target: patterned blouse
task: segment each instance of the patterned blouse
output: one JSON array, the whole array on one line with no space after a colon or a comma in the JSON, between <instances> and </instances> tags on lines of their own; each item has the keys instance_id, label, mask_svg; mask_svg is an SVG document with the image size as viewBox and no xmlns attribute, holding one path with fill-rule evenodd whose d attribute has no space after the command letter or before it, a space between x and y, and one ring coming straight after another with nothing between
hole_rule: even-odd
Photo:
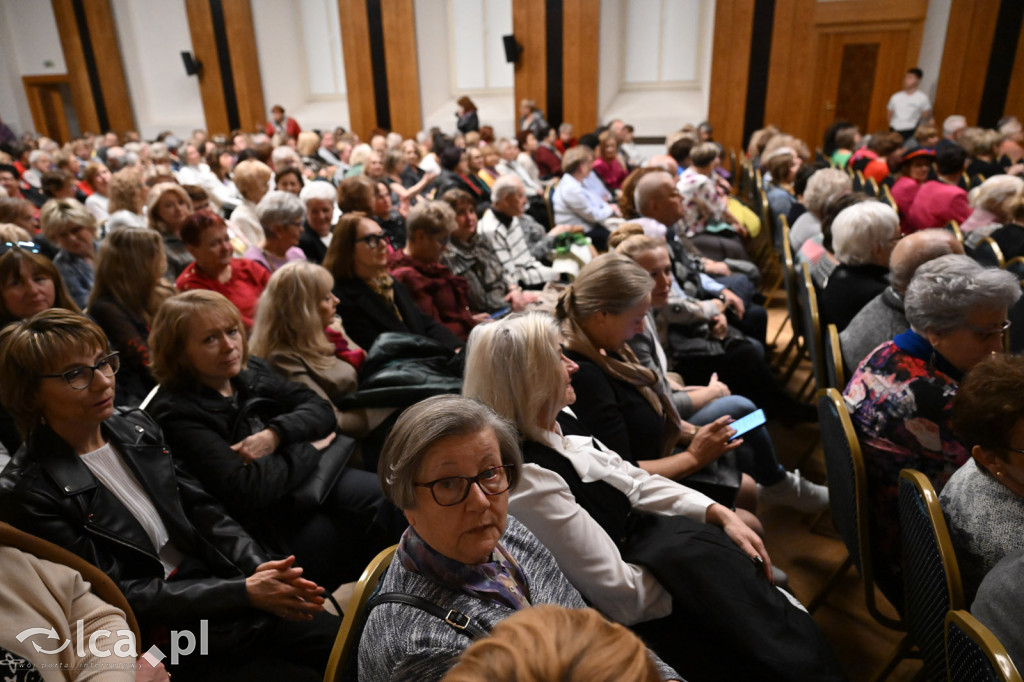
<instances>
[{"instance_id":1,"label":"patterned blouse","mask_svg":"<svg viewBox=\"0 0 1024 682\"><path fill-rule=\"evenodd\" d=\"M898 514L898 481L901 468L914 468L924 473L939 492L953 473L968 460L968 452L954 437L951 421L952 403L961 373L935 351L923 337L910 330L877 347L860 365L846 389L844 397L860 442L867 476L873 559L876 580L885 595L899 610L904 606L900 561L901 547Z\"/></svg>"},{"instance_id":2,"label":"patterned blouse","mask_svg":"<svg viewBox=\"0 0 1024 682\"><path fill-rule=\"evenodd\" d=\"M720 200L714 180L699 173L691 167L685 170L679 177L677 188L683 198L683 215L682 219L688 236L702 233L709 222L713 224L721 221L724 210L724 206Z\"/></svg>"}]
</instances>

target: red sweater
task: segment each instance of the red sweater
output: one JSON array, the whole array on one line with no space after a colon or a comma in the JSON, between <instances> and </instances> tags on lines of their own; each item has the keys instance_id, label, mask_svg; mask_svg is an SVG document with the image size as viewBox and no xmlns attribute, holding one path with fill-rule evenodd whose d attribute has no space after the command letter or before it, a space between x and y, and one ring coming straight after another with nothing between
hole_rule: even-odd
<instances>
[{"instance_id":1,"label":"red sweater","mask_svg":"<svg viewBox=\"0 0 1024 682\"><path fill-rule=\"evenodd\" d=\"M223 283L209 277L197 269L195 262L189 264L175 282L180 291L203 289L214 291L223 295L238 307L244 324L248 330L252 327L258 300L270 277L270 273L261 265L251 260L236 258L231 263L232 274L230 279Z\"/></svg>"},{"instance_id":2,"label":"red sweater","mask_svg":"<svg viewBox=\"0 0 1024 682\"><path fill-rule=\"evenodd\" d=\"M389 270L392 276L406 287L419 308L427 315L435 318L462 340L466 340L471 329L475 324L471 316L468 299L468 285L464 277L455 275L447 266L439 263L424 263L411 258L401 251L396 251L389 255Z\"/></svg>"}]
</instances>

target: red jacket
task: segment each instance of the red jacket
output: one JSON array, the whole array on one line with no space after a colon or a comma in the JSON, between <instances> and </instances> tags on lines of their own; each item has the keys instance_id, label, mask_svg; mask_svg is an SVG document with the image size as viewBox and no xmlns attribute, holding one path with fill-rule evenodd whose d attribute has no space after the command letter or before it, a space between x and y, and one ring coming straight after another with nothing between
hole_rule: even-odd
<instances>
[{"instance_id":1,"label":"red jacket","mask_svg":"<svg viewBox=\"0 0 1024 682\"><path fill-rule=\"evenodd\" d=\"M270 273L261 265L251 260L236 258L231 262L232 274L228 282L222 283L197 270L195 262L189 264L175 282L180 291L203 289L217 292L225 296L239 309L243 322L248 330L252 327L258 300L270 277Z\"/></svg>"},{"instance_id":2,"label":"red jacket","mask_svg":"<svg viewBox=\"0 0 1024 682\"><path fill-rule=\"evenodd\" d=\"M933 227L942 227L952 220L962 223L971 213L966 191L958 186L932 180L921 185L907 214L903 229L906 234Z\"/></svg>"},{"instance_id":3,"label":"red jacket","mask_svg":"<svg viewBox=\"0 0 1024 682\"><path fill-rule=\"evenodd\" d=\"M468 285L464 277L455 275L447 266L440 263L426 263L413 259L400 250L389 255L389 270L392 276L406 287L418 307L427 315L436 319L461 339L466 340L470 331L475 324L471 316L468 299Z\"/></svg>"},{"instance_id":4,"label":"red jacket","mask_svg":"<svg viewBox=\"0 0 1024 682\"><path fill-rule=\"evenodd\" d=\"M285 131L288 136L293 137L297 137L302 130L296 120L288 116L285 121ZM268 136L272 137L276 131L275 123L272 119L266 123L265 131Z\"/></svg>"}]
</instances>

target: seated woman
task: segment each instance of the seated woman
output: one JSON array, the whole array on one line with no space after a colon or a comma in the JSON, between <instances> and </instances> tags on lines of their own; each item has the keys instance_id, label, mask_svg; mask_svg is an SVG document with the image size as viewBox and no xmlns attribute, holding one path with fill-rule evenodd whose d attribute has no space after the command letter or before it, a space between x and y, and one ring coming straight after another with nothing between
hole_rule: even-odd
<instances>
[{"instance_id":1,"label":"seated woman","mask_svg":"<svg viewBox=\"0 0 1024 682\"><path fill-rule=\"evenodd\" d=\"M404 527L397 512L383 497L374 475L345 465L353 443L335 433L337 424L330 403L305 386L283 379L265 361L250 357L237 309L219 293L201 291L188 292L165 302L155 319L150 341L153 352L152 372L162 387L147 409L162 426L175 456L248 532L264 544L296 555L310 578L331 588L356 578L375 553L396 541Z\"/></svg>"},{"instance_id":2,"label":"seated woman","mask_svg":"<svg viewBox=\"0 0 1024 682\"><path fill-rule=\"evenodd\" d=\"M299 197L305 208L305 219L302 232L299 238L299 247L305 255L306 260L318 264L322 263L331 239L333 225L334 207L338 192L329 182L313 181L304 187Z\"/></svg>"},{"instance_id":3,"label":"seated woman","mask_svg":"<svg viewBox=\"0 0 1024 682\"><path fill-rule=\"evenodd\" d=\"M972 210L971 215L959 226L964 235L964 246L969 249L975 249L983 238L992 234L1008 223L1020 223L1024 215L1014 219L1013 208L1024 208L1024 202L1019 198L1024 192L1024 181L1020 177L1008 175L998 175L987 180L969 193L969 200ZM1013 249L1012 245L1008 244L1010 251L1024 252L1024 248ZM1004 253L1004 258L1008 259L1012 257ZM1011 229L1004 236L1013 232Z\"/></svg>"},{"instance_id":4,"label":"seated woman","mask_svg":"<svg viewBox=\"0 0 1024 682\"><path fill-rule=\"evenodd\" d=\"M233 178L238 191L241 195L241 200L230 216L231 225L248 247L261 246L264 239L263 230L256 211L256 206L269 189L269 183L273 173L269 166L256 159L248 159L238 163L234 170Z\"/></svg>"},{"instance_id":5,"label":"seated woman","mask_svg":"<svg viewBox=\"0 0 1024 682\"><path fill-rule=\"evenodd\" d=\"M354 438L362 438L382 420L362 409L340 410L335 401L356 391L358 387L358 372L365 358L365 352L349 338L335 313L338 300L333 294L334 279L325 268L309 263L297 262L281 267L271 278L261 298L250 341L251 353L265 360L286 379L303 384L333 404L339 430Z\"/></svg>"},{"instance_id":6,"label":"seated woman","mask_svg":"<svg viewBox=\"0 0 1024 682\"><path fill-rule=\"evenodd\" d=\"M807 262L813 265L828 253L823 246L822 222L824 211L828 201L837 196L848 193L852 190L852 181L846 173L837 169L822 169L815 172L808 180L802 199L807 210L793 223L790 232L790 243L795 259L800 262Z\"/></svg>"},{"instance_id":7,"label":"seated woman","mask_svg":"<svg viewBox=\"0 0 1024 682\"><path fill-rule=\"evenodd\" d=\"M143 214L149 188L144 182L144 176L141 167L125 167L112 175L109 185L110 200L108 204L109 216L102 226L103 235L121 227L142 228L147 227Z\"/></svg>"},{"instance_id":8,"label":"seated woman","mask_svg":"<svg viewBox=\"0 0 1024 682\"><path fill-rule=\"evenodd\" d=\"M974 367L965 377L953 401L952 423L957 439L973 457L952 475L941 492L940 499L948 523L963 583L965 603L972 603L983 578L1003 557L1024 549L1024 536L1019 532L1024 523L1024 470L1021 466L1021 452L1024 448L1024 400L1020 388L1024 379L1024 357L1000 354L991 356Z\"/></svg>"},{"instance_id":9,"label":"seated woman","mask_svg":"<svg viewBox=\"0 0 1024 682\"><path fill-rule=\"evenodd\" d=\"M511 510L549 547L568 576L592 605L615 620L631 626L689 680L760 679L839 679L843 677L815 623L770 584L771 562L760 538L733 512L696 491L632 465L591 435L566 407L578 400L571 379L578 366L559 350L558 326L546 315L531 313L476 327L469 340L464 394L490 405L513 422L525 439L521 480L510 499Z\"/></svg>"},{"instance_id":10,"label":"seated woman","mask_svg":"<svg viewBox=\"0 0 1024 682\"><path fill-rule=\"evenodd\" d=\"M902 224L913 203L917 193L923 183L927 181L935 156L934 150L927 148L918 148L906 153L900 161L898 169L899 174L892 186L891 193L897 205Z\"/></svg>"},{"instance_id":11,"label":"seated woman","mask_svg":"<svg viewBox=\"0 0 1024 682\"><path fill-rule=\"evenodd\" d=\"M501 157L496 148L490 144L481 147L481 153L483 157L483 166L478 173L479 177L487 184L488 188L493 188L493 183L500 175L497 166L501 159Z\"/></svg>"},{"instance_id":12,"label":"seated woman","mask_svg":"<svg viewBox=\"0 0 1024 682\"><path fill-rule=\"evenodd\" d=\"M460 656L457 664L443 678L442 682L489 682L493 680L558 680L562 682L658 682L661 678L642 641L623 626L610 622L594 609L569 609L552 605L539 605L513 614L496 625L491 636L474 643Z\"/></svg>"},{"instance_id":13,"label":"seated woman","mask_svg":"<svg viewBox=\"0 0 1024 682\"><path fill-rule=\"evenodd\" d=\"M901 236L898 216L889 205L870 200L849 207L838 214L831 226L832 244L839 264L833 271L820 295L821 325L835 324L841 332L863 307L888 286L889 259L893 249Z\"/></svg>"},{"instance_id":14,"label":"seated woman","mask_svg":"<svg viewBox=\"0 0 1024 682\"><path fill-rule=\"evenodd\" d=\"M108 195L111 176L111 172L104 164L97 162L91 162L86 165L82 176L84 182L93 190L84 203L86 208L96 219L98 223L102 223L110 216L108 211L110 199Z\"/></svg>"},{"instance_id":15,"label":"seated woman","mask_svg":"<svg viewBox=\"0 0 1024 682\"><path fill-rule=\"evenodd\" d=\"M638 362L656 374L660 392L670 397L679 416L695 427L709 425L724 415L737 419L756 411L757 405L742 395L732 395L729 387L713 375L708 386L685 386L678 374L669 375L666 355L659 341L654 310L667 306L673 282L669 255L665 243L645 235L634 235L616 245L616 253L630 258L648 273L651 279L651 306L643 322L643 330L627 341ZM744 434L744 444L735 452L739 469L752 477L758 483L758 502L785 505L807 512L820 512L828 507L828 488L801 478L799 471L787 472L778 461L768 430L763 425Z\"/></svg>"},{"instance_id":16,"label":"seated woman","mask_svg":"<svg viewBox=\"0 0 1024 682\"><path fill-rule=\"evenodd\" d=\"M121 366L115 400L116 405L138 406L156 385L149 369L150 358L148 340L150 327L160 305L176 291L162 279L166 264L160 235L151 230L119 229L109 234L101 245L96 268L96 281L89 302L88 313L105 332L114 350L118 352Z\"/></svg>"},{"instance_id":17,"label":"seated woman","mask_svg":"<svg viewBox=\"0 0 1024 682\"><path fill-rule=\"evenodd\" d=\"M998 246L1007 262L1013 258L1024 255L1024 182L1017 182L1016 190L1011 196L1007 197L1002 205L1005 217L1005 221L1003 225L991 231L990 235ZM1006 175L993 177L984 184L1011 177ZM964 243L971 241L969 236Z\"/></svg>"},{"instance_id":18,"label":"seated woman","mask_svg":"<svg viewBox=\"0 0 1024 682\"><path fill-rule=\"evenodd\" d=\"M401 204L408 206L415 204L417 200L434 179L436 175L432 173L423 173L415 184L407 186L403 180L408 165L406 160L407 154L404 149L392 149L386 152L384 160L384 169L390 191L396 196Z\"/></svg>"},{"instance_id":19,"label":"seated woman","mask_svg":"<svg viewBox=\"0 0 1024 682\"><path fill-rule=\"evenodd\" d=\"M185 188L175 183L159 183L150 190L148 200L148 217L149 227L158 232L162 236L164 245L163 251L167 261L167 273L170 281L176 280L194 259L181 238L181 231L189 217L193 212L193 203Z\"/></svg>"},{"instance_id":20,"label":"seated woman","mask_svg":"<svg viewBox=\"0 0 1024 682\"><path fill-rule=\"evenodd\" d=\"M202 211L191 214L181 232L181 236L194 260L175 281L179 290L207 289L224 295L239 309L247 329L251 328L255 314L256 304L271 275L266 268L251 260L233 257L233 249L227 225L220 217L208 211Z\"/></svg>"},{"instance_id":21,"label":"seated woman","mask_svg":"<svg viewBox=\"0 0 1024 682\"><path fill-rule=\"evenodd\" d=\"M769 203L771 220L775 221L779 215L789 216L792 209L799 203L796 197L793 184L800 164L800 158L791 147L780 147L760 159L761 171L770 176L770 183L766 189L766 195Z\"/></svg>"},{"instance_id":22,"label":"seated woman","mask_svg":"<svg viewBox=\"0 0 1024 682\"><path fill-rule=\"evenodd\" d=\"M323 266L335 277L334 295L339 299L337 311L347 331L360 347L369 349L380 334L387 331L411 333L430 337L453 349L463 346L463 341L438 321L422 312L409 292L401 282L395 281L387 271L388 255L383 229L361 212L344 213L336 228Z\"/></svg>"},{"instance_id":23,"label":"seated woman","mask_svg":"<svg viewBox=\"0 0 1024 682\"><path fill-rule=\"evenodd\" d=\"M205 655L188 656L168 668L186 679L243 680L265 678L318 681L337 629L337 620L323 614L323 588L304 578L293 557L274 560L193 479L175 468L159 427L141 411L116 412L113 403L118 356L110 351L103 331L86 317L64 310L49 310L0 331L0 400L13 414L27 442L0 476L0 519L71 551L109 575L128 599L143 632L142 652L152 644L167 650L171 630L200 632L200 620L207 644Z\"/></svg>"},{"instance_id":24,"label":"seated woman","mask_svg":"<svg viewBox=\"0 0 1024 682\"><path fill-rule=\"evenodd\" d=\"M489 319L487 312L471 313L467 280L456 275L441 261L442 254L447 250L450 238L457 226L454 212L444 201L422 202L412 209L407 222L407 241L403 250L391 253L388 258L388 268L392 276L405 286L420 310L440 322L464 342L473 326Z\"/></svg>"},{"instance_id":25,"label":"seated woman","mask_svg":"<svg viewBox=\"0 0 1024 682\"><path fill-rule=\"evenodd\" d=\"M425 599L446 610L453 610L487 631L514 612L542 604L555 604L576 609L587 606L576 590L566 579L550 553L525 526L507 515L510 493L519 481L522 462L516 428L477 401L455 396L436 396L408 408L398 420L385 444L379 468L382 487L390 499L404 511L410 523L379 589L383 593L403 593ZM443 619L408 604L387 602L375 606L368 614L359 649L359 679L368 682L388 680L439 680L472 641L465 631L456 630ZM668 666L656 660L662 679L683 679Z\"/></svg>"},{"instance_id":26,"label":"seated woman","mask_svg":"<svg viewBox=\"0 0 1024 682\"><path fill-rule=\"evenodd\" d=\"M299 195L304 185L304 181L302 175L302 171L296 167L288 167L274 174L275 186L275 191L282 191L290 193L295 196Z\"/></svg>"},{"instance_id":27,"label":"seated woman","mask_svg":"<svg viewBox=\"0 0 1024 682\"><path fill-rule=\"evenodd\" d=\"M271 273L287 263L298 260L305 260L305 254L299 246L305 214L305 208L297 195L288 191L275 190L265 194L257 206L257 214L266 239L262 247L251 246L245 253L244 257L262 265Z\"/></svg>"},{"instance_id":28,"label":"seated woman","mask_svg":"<svg viewBox=\"0 0 1024 682\"><path fill-rule=\"evenodd\" d=\"M70 295L77 305L84 308L94 282L95 275L94 271L96 254L97 225L95 219L82 204L74 199L57 199L46 202L39 214L43 235L51 242L58 246L59 250L53 262L61 274Z\"/></svg>"},{"instance_id":29,"label":"seated woman","mask_svg":"<svg viewBox=\"0 0 1024 682\"><path fill-rule=\"evenodd\" d=\"M466 150L454 146L444 149L440 154L439 161L443 171L437 179L437 196L442 196L446 192L452 189L459 189L464 191L474 198L477 215L481 216L490 207L491 201L490 191L486 183L475 174L470 174Z\"/></svg>"},{"instance_id":30,"label":"seated woman","mask_svg":"<svg viewBox=\"0 0 1024 682\"><path fill-rule=\"evenodd\" d=\"M623 181L629 173L618 157L618 142L613 130L605 130L599 137L599 145L596 158L593 164L593 170L610 191L616 191L620 189Z\"/></svg>"},{"instance_id":31,"label":"seated woman","mask_svg":"<svg viewBox=\"0 0 1024 682\"><path fill-rule=\"evenodd\" d=\"M967 461L969 453L955 437L951 420L952 402L964 374L988 356L1002 350L1007 310L1021 296L1018 281L1006 271L983 268L965 255L945 255L919 266L907 289L903 305L911 329L875 349L856 370L843 394L862 448L868 484L875 579L883 593L898 610L904 606L900 556L901 548L897 509L898 473L903 468L915 468L928 476L939 493L951 475Z\"/></svg>"}]
</instances>

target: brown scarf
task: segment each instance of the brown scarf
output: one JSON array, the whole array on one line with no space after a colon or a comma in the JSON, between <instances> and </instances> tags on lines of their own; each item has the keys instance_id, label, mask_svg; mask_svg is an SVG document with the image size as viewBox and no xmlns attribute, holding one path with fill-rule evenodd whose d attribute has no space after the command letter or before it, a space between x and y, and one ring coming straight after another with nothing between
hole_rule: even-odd
<instances>
[{"instance_id":1,"label":"brown scarf","mask_svg":"<svg viewBox=\"0 0 1024 682\"><path fill-rule=\"evenodd\" d=\"M393 286L394 281L391 275L385 270L377 276L371 279L366 282L370 288L387 302L399 320L403 321L402 315L396 305Z\"/></svg>"},{"instance_id":2,"label":"brown scarf","mask_svg":"<svg viewBox=\"0 0 1024 682\"><path fill-rule=\"evenodd\" d=\"M607 374L616 379L634 386L642 394L658 415L663 417L664 427L661 443L661 457L672 454L682 433L682 421L670 397L654 372L640 363L630 347L626 344L616 352L625 359L618 360L600 352L583 330L571 318L567 318L563 325L563 334L566 348L581 354L596 364Z\"/></svg>"}]
</instances>

